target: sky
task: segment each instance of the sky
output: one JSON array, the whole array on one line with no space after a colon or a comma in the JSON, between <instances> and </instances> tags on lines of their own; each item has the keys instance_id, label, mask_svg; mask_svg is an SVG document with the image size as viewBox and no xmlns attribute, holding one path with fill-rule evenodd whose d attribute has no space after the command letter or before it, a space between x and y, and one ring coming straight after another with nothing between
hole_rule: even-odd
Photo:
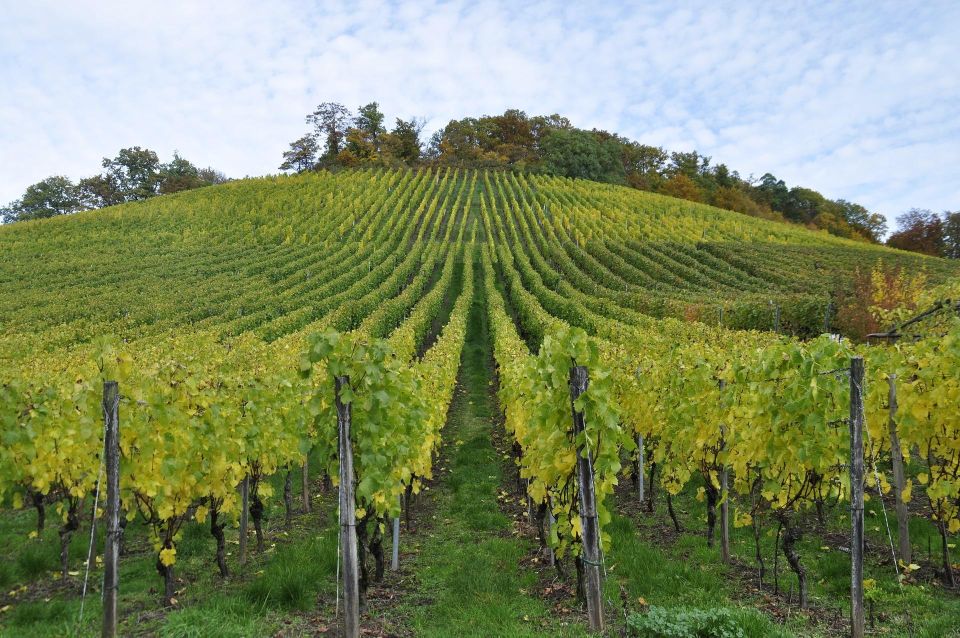
<instances>
[{"instance_id":1,"label":"sky","mask_svg":"<svg viewBox=\"0 0 960 638\"><path fill-rule=\"evenodd\" d=\"M428 135L451 119L522 109L529 115L560 113L582 128L601 128L671 150L698 150L746 176L770 172L792 185L811 187L829 197L853 200L891 219L912 207L960 210L960 2L609 2L296 2L288 0L212 2L170 0L152 2L0 0L0 203L16 199L28 185L55 173L78 179L99 172L101 159L134 144L154 149L167 162L175 150L199 166L212 166L232 177L276 173L288 143L309 130L303 117L323 101L341 102L351 108L376 100L389 118L426 117Z\"/></svg>"}]
</instances>

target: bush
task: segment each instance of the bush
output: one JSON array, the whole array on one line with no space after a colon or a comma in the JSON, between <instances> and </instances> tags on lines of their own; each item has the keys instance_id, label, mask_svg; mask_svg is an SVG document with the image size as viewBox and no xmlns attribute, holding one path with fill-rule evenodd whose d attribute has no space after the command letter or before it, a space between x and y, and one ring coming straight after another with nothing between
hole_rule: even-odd
<instances>
[{"instance_id":1,"label":"bush","mask_svg":"<svg viewBox=\"0 0 960 638\"><path fill-rule=\"evenodd\" d=\"M632 614L628 619L628 626L632 635L641 638L744 638L745 634L731 610L723 608L699 609L676 608L670 609L653 606L647 614Z\"/></svg>"}]
</instances>

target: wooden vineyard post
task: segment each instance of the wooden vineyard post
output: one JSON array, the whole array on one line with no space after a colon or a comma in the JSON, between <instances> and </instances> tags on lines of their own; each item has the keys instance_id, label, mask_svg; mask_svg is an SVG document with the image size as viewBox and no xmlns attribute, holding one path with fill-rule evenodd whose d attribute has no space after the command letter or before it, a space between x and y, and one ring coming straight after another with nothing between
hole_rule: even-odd
<instances>
[{"instance_id":1,"label":"wooden vineyard post","mask_svg":"<svg viewBox=\"0 0 960 638\"><path fill-rule=\"evenodd\" d=\"M640 504L644 501L645 493L645 461L644 438L642 434L637 434L638 460L638 492Z\"/></svg>"},{"instance_id":2,"label":"wooden vineyard post","mask_svg":"<svg viewBox=\"0 0 960 638\"><path fill-rule=\"evenodd\" d=\"M309 451L307 455L304 459L302 466L302 486L303 512L308 514L311 510L310 497L309 474Z\"/></svg>"},{"instance_id":3,"label":"wooden vineyard post","mask_svg":"<svg viewBox=\"0 0 960 638\"><path fill-rule=\"evenodd\" d=\"M912 553L909 532L909 517L906 503L902 500L902 493L905 487L904 461L896 426L896 415L898 408L897 400L896 375L892 374L888 376L889 390L889 417L888 422L891 450L891 459L893 471L898 525L898 540L901 559L908 566L912 560Z\"/></svg>"},{"instance_id":4,"label":"wooden vineyard post","mask_svg":"<svg viewBox=\"0 0 960 638\"><path fill-rule=\"evenodd\" d=\"M106 505L106 531L104 556L102 637L113 638L117 633L117 605L119 549L121 529L120 524L120 504L119 471L120 454L119 445L119 394L117 381L105 381L103 392L103 407L105 426Z\"/></svg>"},{"instance_id":5,"label":"wooden vineyard post","mask_svg":"<svg viewBox=\"0 0 960 638\"><path fill-rule=\"evenodd\" d=\"M358 638L360 634L359 617L359 575L358 552L356 529L356 514L354 492L354 479L352 447L350 436L351 416L351 405L341 402L341 391L351 383L348 376L337 376L335 380L335 398L338 421L339 489L340 529L340 546L343 554L344 638Z\"/></svg>"},{"instance_id":6,"label":"wooden vineyard post","mask_svg":"<svg viewBox=\"0 0 960 638\"><path fill-rule=\"evenodd\" d=\"M241 498L240 528L239 535L239 558L241 565L245 565L247 557L248 514L249 510L249 477L245 476L240 486Z\"/></svg>"},{"instance_id":7,"label":"wooden vineyard post","mask_svg":"<svg viewBox=\"0 0 960 638\"><path fill-rule=\"evenodd\" d=\"M577 468L582 536L582 560L584 568L584 581L589 627L591 631L602 632L604 626L601 594L600 565L599 530L592 463L588 444L577 449ZM570 378L571 402L574 438L578 437L585 429L584 415L575 408L575 401L587 390L589 381L587 368L583 366L575 366L571 369Z\"/></svg>"},{"instance_id":8,"label":"wooden vineyard post","mask_svg":"<svg viewBox=\"0 0 960 638\"><path fill-rule=\"evenodd\" d=\"M393 534L392 557L391 567L392 571L397 571L399 568L399 547L400 525L400 518L399 515L393 519ZM402 510L402 496L398 496L398 501Z\"/></svg>"},{"instance_id":9,"label":"wooden vineyard post","mask_svg":"<svg viewBox=\"0 0 960 638\"><path fill-rule=\"evenodd\" d=\"M730 563L729 511L728 470L726 463L721 466L720 477L720 483L721 503L720 507L721 537L721 553L722 561L726 564ZM725 427L721 424L721 450L725 449ZM725 388L725 381L721 379L718 384L721 394Z\"/></svg>"},{"instance_id":10,"label":"wooden vineyard post","mask_svg":"<svg viewBox=\"0 0 960 638\"><path fill-rule=\"evenodd\" d=\"M858 356L851 359L850 374L850 416L849 420L850 438L850 470L851 510L851 638L863 638L864 631L863 561L864 513L864 493L863 422L864 417L863 404L864 360Z\"/></svg>"},{"instance_id":11,"label":"wooden vineyard post","mask_svg":"<svg viewBox=\"0 0 960 638\"><path fill-rule=\"evenodd\" d=\"M549 540L551 531L556 524L556 520L548 500L547 517L547 535ZM556 563L556 560L554 548L550 544L548 539L547 549L547 553L549 566L554 567Z\"/></svg>"}]
</instances>

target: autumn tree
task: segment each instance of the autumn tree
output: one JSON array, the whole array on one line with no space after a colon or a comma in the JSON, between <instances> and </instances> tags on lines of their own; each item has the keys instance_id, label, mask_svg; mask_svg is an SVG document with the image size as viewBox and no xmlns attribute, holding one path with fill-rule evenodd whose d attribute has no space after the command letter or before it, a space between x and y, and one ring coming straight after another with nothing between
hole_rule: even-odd
<instances>
[{"instance_id":1,"label":"autumn tree","mask_svg":"<svg viewBox=\"0 0 960 638\"><path fill-rule=\"evenodd\" d=\"M888 238L887 245L892 247L921 253L929 255L942 255L944 251L944 224L942 219L930 210L915 208L897 217L898 230Z\"/></svg>"},{"instance_id":2,"label":"autumn tree","mask_svg":"<svg viewBox=\"0 0 960 638\"><path fill-rule=\"evenodd\" d=\"M956 259L960 259L960 211L945 211L943 214L943 256L949 258Z\"/></svg>"}]
</instances>

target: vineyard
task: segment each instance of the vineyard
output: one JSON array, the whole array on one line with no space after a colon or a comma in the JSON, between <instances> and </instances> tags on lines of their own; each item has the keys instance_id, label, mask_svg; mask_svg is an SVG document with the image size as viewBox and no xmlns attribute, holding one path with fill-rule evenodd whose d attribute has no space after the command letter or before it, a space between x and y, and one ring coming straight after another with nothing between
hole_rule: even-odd
<instances>
[{"instance_id":1,"label":"vineyard","mask_svg":"<svg viewBox=\"0 0 960 638\"><path fill-rule=\"evenodd\" d=\"M243 180L107 209L0 227L0 447L0 635L99 635L112 591L121 635L355 635L350 614L372 635L864 635L944 635L960 626L960 575L954 546L960 529L960 268L956 264L616 186L530 174L453 169L360 170ZM117 424L118 463L111 474L104 422ZM864 316L899 337L864 340ZM117 551L119 585L103 585L113 563Z\"/></svg>"}]
</instances>

